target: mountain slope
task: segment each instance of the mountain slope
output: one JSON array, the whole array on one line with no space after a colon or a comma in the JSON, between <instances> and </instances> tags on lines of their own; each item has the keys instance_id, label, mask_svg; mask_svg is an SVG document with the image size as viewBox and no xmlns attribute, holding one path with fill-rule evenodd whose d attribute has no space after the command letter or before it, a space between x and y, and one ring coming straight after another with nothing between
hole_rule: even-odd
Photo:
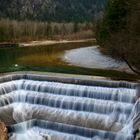
<instances>
[{"instance_id":1,"label":"mountain slope","mask_svg":"<svg viewBox=\"0 0 140 140\"><path fill-rule=\"evenodd\" d=\"M34 20L40 20L44 21L48 20L52 21L63 22L77 21L79 22L88 21L92 21L99 17L102 12L102 10L103 10L107 0L3 0L3 2L0 2L0 17L14 19L23 20L27 19Z\"/></svg>"}]
</instances>

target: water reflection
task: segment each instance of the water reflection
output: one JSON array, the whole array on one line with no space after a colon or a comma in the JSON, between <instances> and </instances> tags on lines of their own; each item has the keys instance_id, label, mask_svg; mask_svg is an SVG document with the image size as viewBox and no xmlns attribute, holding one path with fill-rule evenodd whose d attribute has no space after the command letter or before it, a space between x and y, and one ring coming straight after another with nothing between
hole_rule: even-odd
<instances>
[{"instance_id":1,"label":"water reflection","mask_svg":"<svg viewBox=\"0 0 140 140\"><path fill-rule=\"evenodd\" d=\"M53 65L57 63L58 65L60 61L60 58L58 61L58 59L62 54L64 51L65 50L69 50L74 48L85 47L94 43L90 42L87 42L85 43L77 43L61 44L45 46L31 47L13 48L1 48L0 51L0 66L7 67L15 66L15 64L19 65L28 66L35 66L33 65L40 66L47 66L48 64Z\"/></svg>"}]
</instances>

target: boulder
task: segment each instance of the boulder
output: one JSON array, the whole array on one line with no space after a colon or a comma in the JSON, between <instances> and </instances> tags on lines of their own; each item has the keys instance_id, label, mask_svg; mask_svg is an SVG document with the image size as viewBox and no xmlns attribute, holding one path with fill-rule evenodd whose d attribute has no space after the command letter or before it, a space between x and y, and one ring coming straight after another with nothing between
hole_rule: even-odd
<instances>
[{"instance_id":1,"label":"boulder","mask_svg":"<svg viewBox=\"0 0 140 140\"><path fill-rule=\"evenodd\" d=\"M8 140L8 131L5 124L4 123L0 121L0 140Z\"/></svg>"}]
</instances>

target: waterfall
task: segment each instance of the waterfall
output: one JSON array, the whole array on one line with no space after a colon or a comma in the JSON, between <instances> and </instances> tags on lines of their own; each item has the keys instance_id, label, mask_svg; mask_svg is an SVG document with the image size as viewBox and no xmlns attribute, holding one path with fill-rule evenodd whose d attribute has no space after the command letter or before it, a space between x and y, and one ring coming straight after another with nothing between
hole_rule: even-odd
<instances>
[{"instance_id":1,"label":"waterfall","mask_svg":"<svg viewBox=\"0 0 140 140\"><path fill-rule=\"evenodd\" d=\"M36 75L22 75L18 75L10 76L5 76L0 78L0 119L7 125L9 132L10 140L78 140L134 140L134 134L135 130L137 130L140 123L139 118L139 110L140 106L139 93L137 90L138 84L124 82L92 81L76 81L75 79L73 83L71 79L58 80L48 77L44 77Z\"/></svg>"}]
</instances>

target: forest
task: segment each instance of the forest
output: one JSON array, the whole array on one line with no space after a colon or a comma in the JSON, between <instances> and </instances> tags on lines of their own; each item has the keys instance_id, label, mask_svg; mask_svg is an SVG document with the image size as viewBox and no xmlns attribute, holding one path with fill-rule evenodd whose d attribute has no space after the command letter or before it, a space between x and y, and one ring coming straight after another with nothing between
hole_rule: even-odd
<instances>
[{"instance_id":1,"label":"forest","mask_svg":"<svg viewBox=\"0 0 140 140\"><path fill-rule=\"evenodd\" d=\"M133 72L140 74L140 4L139 0L109 0L106 8L104 14L103 18L99 20L97 24L96 35L97 41L100 46L101 46L103 51L111 56L121 60L125 61Z\"/></svg>"},{"instance_id":2,"label":"forest","mask_svg":"<svg viewBox=\"0 0 140 140\"><path fill-rule=\"evenodd\" d=\"M107 0L2 0L4 1L0 2L0 17L2 18L6 18L20 20L32 20L58 22L84 22L86 21L91 22L95 21L98 17L102 15L104 7L105 7Z\"/></svg>"},{"instance_id":3,"label":"forest","mask_svg":"<svg viewBox=\"0 0 140 140\"><path fill-rule=\"evenodd\" d=\"M0 42L20 42L34 40L51 39L56 40L65 39L69 40L78 39L95 38L95 24L98 18L102 17L104 8L108 0L51 0L11 0L13 1L7 0L2 1L4 2L0 2Z\"/></svg>"}]
</instances>

